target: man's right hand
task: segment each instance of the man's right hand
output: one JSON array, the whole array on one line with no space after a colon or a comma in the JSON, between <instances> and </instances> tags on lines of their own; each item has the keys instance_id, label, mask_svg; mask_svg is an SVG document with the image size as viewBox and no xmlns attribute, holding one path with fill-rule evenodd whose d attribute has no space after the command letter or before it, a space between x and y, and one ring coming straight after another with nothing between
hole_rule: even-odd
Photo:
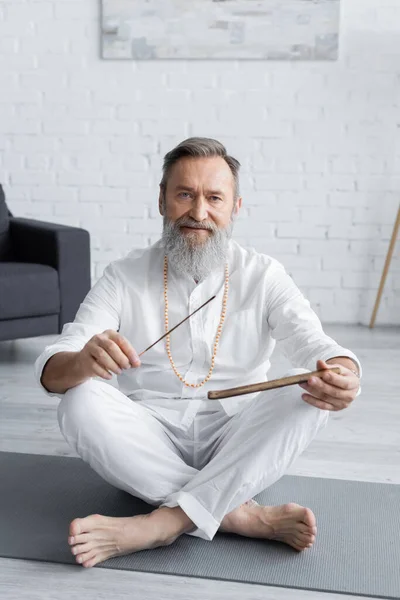
<instances>
[{"instance_id":1,"label":"man's right hand","mask_svg":"<svg viewBox=\"0 0 400 600\"><path fill-rule=\"evenodd\" d=\"M127 369L133 367L139 367L141 363L137 352L125 338L117 332L113 330L107 330L102 333L94 335L86 344L76 357L76 363L80 372L84 378L88 378L98 376L108 380L112 378L111 372L117 374L121 374L123 369Z\"/></svg>"}]
</instances>

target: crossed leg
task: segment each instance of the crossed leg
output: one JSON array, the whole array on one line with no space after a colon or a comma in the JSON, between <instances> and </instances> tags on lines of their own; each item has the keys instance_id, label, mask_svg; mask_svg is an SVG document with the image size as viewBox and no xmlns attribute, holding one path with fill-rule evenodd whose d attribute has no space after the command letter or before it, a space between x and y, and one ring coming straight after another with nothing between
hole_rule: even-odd
<instances>
[{"instance_id":1,"label":"crossed leg","mask_svg":"<svg viewBox=\"0 0 400 600\"><path fill-rule=\"evenodd\" d=\"M181 534L186 533L212 539L218 529L254 537L282 540L300 551L313 544L316 532L315 518L311 510L292 503L278 507L260 507L250 499L277 480L309 443L327 419L327 414L301 401L299 392L282 393L272 401L261 394L238 415L232 418L221 433L210 461L200 472L183 461L183 452L170 437L160 423L140 405L134 403L108 384L96 381L90 381L68 391L60 403L58 412L60 428L66 440L85 461L108 482L159 508L147 515L119 518L94 515L71 521L68 541L78 563L88 568L111 557L171 543ZM278 424L280 436L276 435Z\"/></svg>"}]
</instances>

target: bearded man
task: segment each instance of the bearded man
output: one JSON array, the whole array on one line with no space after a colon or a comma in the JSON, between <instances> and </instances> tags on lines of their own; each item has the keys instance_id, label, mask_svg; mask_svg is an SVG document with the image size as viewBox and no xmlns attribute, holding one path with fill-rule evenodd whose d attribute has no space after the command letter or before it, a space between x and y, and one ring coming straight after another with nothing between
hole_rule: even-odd
<instances>
[{"instance_id":1,"label":"bearded man","mask_svg":"<svg viewBox=\"0 0 400 600\"><path fill-rule=\"evenodd\" d=\"M165 155L158 207L163 219L163 237L150 247L132 250L127 256L111 263L81 304L73 323L67 323L53 345L47 346L34 365L37 381L48 394L59 397L58 421L63 436L76 453L106 481L155 507L150 514L121 518L94 514L70 522L68 543L78 563L88 568L114 556L173 543L182 533L212 540L218 530L247 536L281 541L300 551L312 546L317 530L313 511L293 502L280 506L260 506L253 497L276 482L327 423L330 411L345 410L359 393L360 364L355 354L326 335L316 314L278 260L241 246L232 239L233 225L243 203L239 190L239 164L218 141L206 138L189 138ZM312 377L304 384L218 400L209 400L206 392L265 381L276 341L294 367L287 375L305 373L318 369L328 370L321 378ZM215 294L215 299L139 358L139 353ZM118 388L105 382L117 374ZM329 371L331 365L340 367L340 375Z\"/></svg>"}]
</instances>

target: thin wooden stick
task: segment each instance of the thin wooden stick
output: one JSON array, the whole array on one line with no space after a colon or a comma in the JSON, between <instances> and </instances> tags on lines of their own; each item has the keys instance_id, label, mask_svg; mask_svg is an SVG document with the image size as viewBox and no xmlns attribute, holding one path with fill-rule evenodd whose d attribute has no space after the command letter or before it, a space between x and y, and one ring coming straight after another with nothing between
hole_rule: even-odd
<instances>
[{"instance_id":1,"label":"thin wooden stick","mask_svg":"<svg viewBox=\"0 0 400 600\"><path fill-rule=\"evenodd\" d=\"M390 243L386 258L384 267L377 296L370 323L368 328L373 328L375 323L376 318L384 287L390 264L392 257L395 245L396 240L400 226L400 204L399 207L396 220L392 234Z\"/></svg>"},{"instance_id":2,"label":"thin wooden stick","mask_svg":"<svg viewBox=\"0 0 400 600\"><path fill-rule=\"evenodd\" d=\"M192 316L198 311L210 302L217 296L215 295L212 297L203 304L184 319L171 329L168 331L155 342L139 354L139 358L141 356L150 349L156 344L168 335L187 320Z\"/></svg>"},{"instance_id":3,"label":"thin wooden stick","mask_svg":"<svg viewBox=\"0 0 400 600\"><path fill-rule=\"evenodd\" d=\"M309 381L307 380L312 376L321 378L323 374L329 371L340 374L340 367L334 367L330 368L288 377L272 380L268 382L264 382L218 391L208 391L208 399L221 399L229 397L248 394L296 384Z\"/></svg>"}]
</instances>

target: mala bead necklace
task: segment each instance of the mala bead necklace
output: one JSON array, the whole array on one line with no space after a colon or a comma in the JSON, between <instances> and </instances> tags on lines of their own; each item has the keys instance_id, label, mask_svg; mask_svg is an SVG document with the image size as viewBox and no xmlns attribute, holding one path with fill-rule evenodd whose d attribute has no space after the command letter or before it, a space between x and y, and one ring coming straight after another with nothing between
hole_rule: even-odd
<instances>
[{"instance_id":1,"label":"mala bead necklace","mask_svg":"<svg viewBox=\"0 0 400 600\"><path fill-rule=\"evenodd\" d=\"M166 350L173 370L176 375L184 385L194 388L200 388L210 379L215 365L215 360L218 346L226 313L226 308L229 284L229 276L228 263L225 264L225 281L221 315L214 344L213 352L210 369L205 379L201 383L193 384L186 382L179 372L177 370L171 355L170 342L170 335L166 335ZM166 255L164 258L164 294L165 310L164 314L165 318L165 330L167 333L169 324L168 317L168 259Z\"/></svg>"}]
</instances>

